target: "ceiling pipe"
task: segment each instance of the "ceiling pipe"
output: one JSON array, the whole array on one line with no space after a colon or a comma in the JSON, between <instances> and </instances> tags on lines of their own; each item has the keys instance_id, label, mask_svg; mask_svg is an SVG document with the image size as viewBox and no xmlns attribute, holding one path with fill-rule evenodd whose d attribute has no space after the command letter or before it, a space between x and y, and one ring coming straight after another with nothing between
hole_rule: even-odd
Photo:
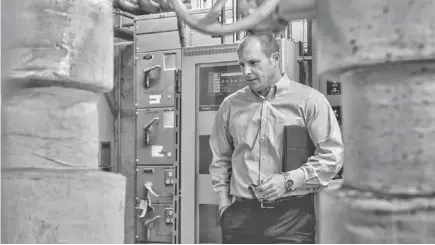
<instances>
[{"instance_id":1,"label":"ceiling pipe","mask_svg":"<svg viewBox=\"0 0 435 245\"><path fill-rule=\"evenodd\" d=\"M169 0L155 0L159 3L160 9L164 11L165 12L173 11L173 9L171 5L168 1Z\"/></svg>"},{"instance_id":2,"label":"ceiling pipe","mask_svg":"<svg viewBox=\"0 0 435 245\"><path fill-rule=\"evenodd\" d=\"M280 0L271 0L265 1L257 11L238 22L231 24L227 25L223 25L219 23L212 23L204 25L203 22L208 23L209 18L202 20L198 20L193 17L188 13L180 0L170 0L178 16L194 29L196 29L204 33L209 34L232 34L241 30L250 28L264 20L272 13L276 10L276 8L280 2Z\"/></svg>"},{"instance_id":3,"label":"ceiling pipe","mask_svg":"<svg viewBox=\"0 0 435 245\"><path fill-rule=\"evenodd\" d=\"M160 8L159 3L156 2L152 0L138 0L138 4L140 9L144 12L148 14L155 13L156 13L160 12Z\"/></svg>"},{"instance_id":4,"label":"ceiling pipe","mask_svg":"<svg viewBox=\"0 0 435 245\"><path fill-rule=\"evenodd\" d=\"M114 0L113 2L114 6L115 6L122 10L135 15L143 15L148 13L146 12L145 12L138 6L127 0Z\"/></svg>"}]
</instances>

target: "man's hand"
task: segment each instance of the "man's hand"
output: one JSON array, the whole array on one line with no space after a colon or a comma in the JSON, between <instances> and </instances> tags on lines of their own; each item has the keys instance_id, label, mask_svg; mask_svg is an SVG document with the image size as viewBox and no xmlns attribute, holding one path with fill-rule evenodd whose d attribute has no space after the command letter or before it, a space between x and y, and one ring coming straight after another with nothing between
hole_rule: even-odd
<instances>
[{"instance_id":1,"label":"man's hand","mask_svg":"<svg viewBox=\"0 0 435 245\"><path fill-rule=\"evenodd\" d=\"M225 206L221 208L220 208L219 212L220 210L220 217L221 217L223 213L231 204L226 206Z\"/></svg>"},{"instance_id":2,"label":"man's hand","mask_svg":"<svg viewBox=\"0 0 435 245\"><path fill-rule=\"evenodd\" d=\"M263 197L264 199L269 201L273 201L283 196L283 195L286 191L285 183L285 179L283 175L281 174L273 174L263 179L261 184L260 186L256 188L256 191L259 195L259 197Z\"/></svg>"}]
</instances>

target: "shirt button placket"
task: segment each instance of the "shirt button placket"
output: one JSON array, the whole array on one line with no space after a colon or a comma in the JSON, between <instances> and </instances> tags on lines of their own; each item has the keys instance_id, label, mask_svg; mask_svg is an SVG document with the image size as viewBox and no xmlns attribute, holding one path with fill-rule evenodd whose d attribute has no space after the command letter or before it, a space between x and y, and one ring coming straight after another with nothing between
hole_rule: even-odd
<instances>
[{"instance_id":1,"label":"shirt button placket","mask_svg":"<svg viewBox=\"0 0 435 245\"><path fill-rule=\"evenodd\" d=\"M262 165L266 164L265 163L266 156L265 149L266 151L265 142L265 130L267 126L266 124L267 120L266 118L267 116L267 101L265 100L263 100L262 107L262 115L260 127L261 127L259 132L260 134L260 152L259 152L261 157L260 160L259 174L260 180L260 185L263 178L264 178L264 174L262 174L263 168L262 170Z\"/></svg>"}]
</instances>

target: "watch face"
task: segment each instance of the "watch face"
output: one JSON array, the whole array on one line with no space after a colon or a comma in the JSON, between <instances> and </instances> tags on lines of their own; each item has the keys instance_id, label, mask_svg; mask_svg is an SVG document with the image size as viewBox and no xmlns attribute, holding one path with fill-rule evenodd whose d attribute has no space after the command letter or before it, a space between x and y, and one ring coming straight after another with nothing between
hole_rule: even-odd
<instances>
[{"instance_id":1,"label":"watch face","mask_svg":"<svg viewBox=\"0 0 435 245\"><path fill-rule=\"evenodd\" d=\"M286 182L286 186L285 184L287 190L290 191L292 190L293 184L294 184L292 180L287 180Z\"/></svg>"}]
</instances>

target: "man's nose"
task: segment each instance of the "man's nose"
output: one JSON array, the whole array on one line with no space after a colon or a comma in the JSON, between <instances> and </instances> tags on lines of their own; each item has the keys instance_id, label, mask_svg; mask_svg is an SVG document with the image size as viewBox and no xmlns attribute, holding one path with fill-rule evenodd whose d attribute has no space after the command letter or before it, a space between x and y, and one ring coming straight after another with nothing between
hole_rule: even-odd
<instances>
[{"instance_id":1,"label":"man's nose","mask_svg":"<svg viewBox=\"0 0 435 245\"><path fill-rule=\"evenodd\" d=\"M252 73L252 71L250 67L245 65L243 68L243 73L246 75Z\"/></svg>"}]
</instances>

